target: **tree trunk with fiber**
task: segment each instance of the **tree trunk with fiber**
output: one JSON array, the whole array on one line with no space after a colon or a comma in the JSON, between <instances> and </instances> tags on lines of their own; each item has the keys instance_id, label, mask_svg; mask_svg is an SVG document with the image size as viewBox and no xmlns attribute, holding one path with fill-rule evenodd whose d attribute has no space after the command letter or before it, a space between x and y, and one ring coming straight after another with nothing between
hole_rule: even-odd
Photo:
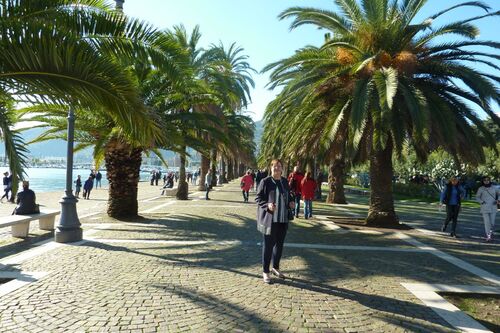
<instances>
[{"instance_id":1,"label":"tree trunk with fiber","mask_svg":"<svg viewBox=\"0 0 500 333\"><path fill-rule=\"evenodd\" d=\"M326 202L329 203L344 204L348 204L345 197L344 182L344 178L345 164L344 160L335 158L330 162L329 169L328 182L329 190Z\"/></svg>"},{"instance_id":2,"label":"tree trunk with fiber","mask_svg":"<svg viewBox=\"0 0 500 333\"><path fill-rule=\"evenodd\" d=\"M138 213L137 190L139 178L140 167L142 160L142 148L135 148L124 142L114 139L107 144L105 154L105 162L107 173L107 177L109 184L109 190L108 207L107 212L110 217L117 218L127 218L136 217Z\"/></svg>"},{"instance_id":3,"label":"tree trunk with fiber","mask_svg":"<svg viewBox=\"0 0 500 333\"><path fill-rule=\"evenodd\" d=\"M227 166L228 172L228 181L230 181L234 179L234 175L233 160L234 159L230 158L229 157Z\"/></svg>"},{"instance_id":4,"label":"tree trunk with fiber","mask_svg":"<svg viewBox=\"0 0 500 333\"><path fill-rule=\"evenodd\" d=\"M212 187L218 186L217 185L217 177L216 173L217 169L217 151L216 149L212 149L211 154L211 163L212 177L212 181L211 183Z\"/></svg>"},{"instance_id":5,"label":"tree trunk with fiber","mask_svg":"<svg viewBox=\"0 0 500 333\"><path fill-rule=\"evenodd\" d=\"M226 162L224 156L222 156L221 159L221 183L228 183L228 181L226 175L227 171L226 170Z\"/></svg>"},{"instance_id":6,"label":"tree trunk with fiber","mask_svg":"<svg viewBox=\"0 0 500 333\"><path fill-rule=\"evenodd\" d=\"M377 151L373 149L370 154L370 205L366 222L368 226L385 227L397 227L399 224L399 219L395 212L392 189L392 179L393 175L392 156L393 145L390 138L386 145L385 149Z\"/></svg>"},{"instance_id":7,"label":"tree trunk with fiber","mask_svg":"<svg viewBox=\"0 0 500 333\"><path fill-rule=\"evenodd\" d=\"M210 161L208 157L207 157L203 154L201 154L201 166L200 164L201 169L200 178L198 188L199 191L205 191L205 178L209 168L210 168Z\"/></svg>"},{"instance_id":8,"label":"tree trunk with fiber","mask_svg":"<svg viewBox=\"0 0 500 333\"><path fill-rule=\"evenodd\" d=\"M179 156L180 156L179 176L177 193L176 194L176 198L179 200L187 200L188 198L188 183L186 180L186 148L185 146L181 148L182 151Z\"/></svg>"}]
</instances>

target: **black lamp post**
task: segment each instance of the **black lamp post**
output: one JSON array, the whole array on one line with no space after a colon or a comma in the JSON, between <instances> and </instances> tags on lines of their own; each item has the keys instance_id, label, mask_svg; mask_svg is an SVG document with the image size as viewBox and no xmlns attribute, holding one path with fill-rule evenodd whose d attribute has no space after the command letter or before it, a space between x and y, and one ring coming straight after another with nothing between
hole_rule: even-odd
<instances>
[{"instance_id":1,"label":"black lamp post","mask_svg":"<svg viewBox=\"0 0 500 333\"><path fill-rule=\"evenodd\" d=\"M74 132L74 126L75 118L73 110L71 106L68 113L67 156L66 185L65 196L59 201L61 204L61 214L59 224L56 229L55 236L55 241L61 243L68 243L82 240L82 233L81 224L78 217L76 206L77 200L74 196L72 190L73 166L73 154Z\"/></svg>"}]
</instances>

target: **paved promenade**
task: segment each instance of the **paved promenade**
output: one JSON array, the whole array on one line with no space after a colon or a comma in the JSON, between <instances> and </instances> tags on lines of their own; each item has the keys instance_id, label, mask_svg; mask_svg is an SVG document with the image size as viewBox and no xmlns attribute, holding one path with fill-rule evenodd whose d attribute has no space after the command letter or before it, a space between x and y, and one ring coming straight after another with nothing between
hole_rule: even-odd
<instances>
[{"instance_id":1,"label":"paved promenade","mask_svg":"<svg viewBox=\"0 0 500 333\"><path fill-rule=\"evenodd\" d=\"M91 200L81 200L77 205L84 232L84 241L70 245L54 244L49 236L37 230L35 222L30 236L45 240L40 244L12 239L7 229L0 229L0 279L15 279L0 286L0 332L345 332L489 332L485 328L442 299L437 292L446 290L459 292L500 293L500 243L484 244L477 238L464 237L456 240L437 232L441 216L432 206L415 204L413 210L402 205L402 218L418 229L410 230L380 230L347 226L333 222L363 216L367 208L364 198L353 196L348 199L356 204L339 207L315 202L315 218L311 220L297 219L289 228L281 268L289 277L285 280L273 279L272 285L262 283L260 235L255 226L256 209L251 191L250 203L243 204L238 180L211 191L211 201L202 200L204 193L192 192L189 201L177 201L173 198L159 197L160 189L141 182L139 192L139 205L142 218L126 222L110 219L105 215L107 190L92 191ZM56 209L62 193L38 194L38 202ZM463 215L476 231L481 225L476 211L464 209ZM2 204L0 214L9 215L14 205Z\"/></svg>"}]
</instances>

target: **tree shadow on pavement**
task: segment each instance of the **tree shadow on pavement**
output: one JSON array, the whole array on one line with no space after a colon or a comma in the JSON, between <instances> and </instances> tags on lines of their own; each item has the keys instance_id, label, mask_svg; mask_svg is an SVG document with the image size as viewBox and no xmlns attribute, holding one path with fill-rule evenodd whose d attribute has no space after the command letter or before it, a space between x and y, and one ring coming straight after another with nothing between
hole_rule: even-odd
<instances>
[{"instance_id":1,"label":"tree shadow on pavement","mask_svg":"<svg viewBox=\"0 0 500 333\"><path fill-rule=\"evenodd\" d=\"M354 301L365 307L378 311L378 318L392 323L406 329L415 329L415 328L428 330L434 332L449 332L449 329L440 329L433 325L426 325L430 318L434 318L431 323L451 328L448 323L436 315L429 307L419 304L378 295L362 293L340 287L336 287L322 283L314 282L297 278L289 278L285 279L274 279L274 283L299 289L300 290L307 290L315 293L319 293ZM416 323L409 320L412 318L420 319L421 322ZM398 317L381 315L386 313L397 316ZM454 313L450 311L450 316Z\"/></svg>"},{"instance_id":2,"label":"tree shadow on pavement","mask_svg":"<svg viewBox=\"0 0 500 333\"><path fill-rule=\"evenodd\" d=\"M93 242L89 242L85 246L94 247L108 251L115 251L126 252L160 259L165 265L179 268L184 267L188 269L193 268L197 270L201 269L206 276L211 275L213 280L202 280L206 291L190 289L178 283L184 278L182 274L175 279L165 283L153 284L156 288L161 288L187 299L191 302L216 314L222 314L229 321L239 320L255 328L271 324L258 314L248 310L243 306L231 303L224 292L224 287L231 288L230 295L236 287L250 302L253 294L247 289L255 289L255 296L267 293L267 286L261 282L260 273L253 273L254 267L260 265L260 248L254 247L231 246L225 249L205 249L204 251L191 254L172 253L166 254L157 254L158 250L166 249L172 251L172 247L136 248ZM297 297L301 296L301 290L309 291L318 296L304 295L310 301L318 297L322 300L326 297L333 297L332 301L350 300L377 312L370 315L407 329L421 329L436 332L449 332L448 325L427 307L419 304L374 294L369 294L330 285L324 282L294 277L284 280L274 280L274 283L296 289ZM278 299L284 295L295 294L288 289L278 289L273 290L269 297ZM238 284L228 284L224 278L229 272L242 277L237 279ZM352 318L367 319L359 314L353 314ZM328 311L335 313L338 307L330 307ZM185 277L197 275L194 270ZM210 286L211 281L217 281L214 286ZM343 309L342 313L349 312L349 309ZM425 320L431 323L427 327ZM319 272L311 272L312 276ZM438 326L445 326L441 330ZM240 254L247 253L246 257Z\"/></svg>"},{"instance_id":3,"label":"tree shadow on pavement","mask_svg":"<svg viewBox=\"0 0 500 333\"><path fill-rule=\"evenodd\" d=\"M265 315L261 315L249 310L244 307L229 301L222 301L221 298L215 296L197 289L189 288L183 286L168 284L160 284L152 286L171 294L175 294L195 305L204 309L209 309L213 318L217 320L217 324L213 325L212 329L219 328L227 321L236 324L236 327L231 327L230 330L240 330L246 332L255 329L262 331L272 331L274 327L271 318L265 318ZM221 315L224 319L221 320Z\"/></svg>"}]
</instances>

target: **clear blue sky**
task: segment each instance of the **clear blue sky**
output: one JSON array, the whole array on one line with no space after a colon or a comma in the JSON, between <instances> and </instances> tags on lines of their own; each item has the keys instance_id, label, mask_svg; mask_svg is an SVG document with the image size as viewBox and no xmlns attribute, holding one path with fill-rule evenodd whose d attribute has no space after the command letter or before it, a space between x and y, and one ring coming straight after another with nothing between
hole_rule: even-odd
<instances>
[{"instance_id":1,"label":"clear blue sky","mask_svg":"<svg viewBox=\"0 0 500 333\"><path fill-rule=\"evenodd\" d=\"M334 5L332 0L200 0L184 0L180 1L164 0L125 0L124 9L126 14L149 22L160 28L168 28L181 23L190 31L199 24L202 35L201 45L205 46L222 41L224 45L229 45L233 42L244 48L245 52L249 57L249 64L259 72L267 64L292 55L294 51L306 45L321 45L325 31L319 30L309 26L301 27L292 31L289 30L290 21L278 21L277 16L288 7L296 6L335 9ZM256 86L252 93L252 103L249 107L250 114L255 121L261 119L267 104L273 99L277 92L268 90L264 87L268 82L268 74L256 74L254 77ZM480 39L499 41L500 21L498 17L479 20L475 23L481 31ZM422 21L428 16L465 0L429 0L416 21ZM446 14L435 23L439 25L453 20L464 19L484 13L483 10L466 7L455 10L450 14ZM482 0L494 10L500 10L500 0ZM497 111L499 106L494 106Z\"/></svg>"}]
</instances>

